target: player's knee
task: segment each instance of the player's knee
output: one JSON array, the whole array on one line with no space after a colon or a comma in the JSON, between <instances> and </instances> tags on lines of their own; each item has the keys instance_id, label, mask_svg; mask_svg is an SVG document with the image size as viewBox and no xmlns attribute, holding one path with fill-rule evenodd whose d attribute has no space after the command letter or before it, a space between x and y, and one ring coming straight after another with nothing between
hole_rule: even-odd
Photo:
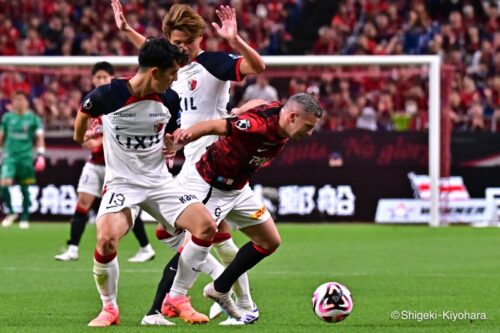
<instances>
[{"instance_id":1,"label":"player's knee","mask_svg":"<svg viewBox=\"0 0 500 333\"><path fill-rule=\"evenodd\" d=\"M84 197L79 196L77 202L77 206L82 208L83 209L89 210L93 202L93 199L91 199Z\"/></svg>"},{"instance_id":2,"label":"player's knee","mask_svg":"<svg viewBox=\"0 0 500 333\"><path fill-rule=\"evenodd\" d=\"M213 220L207 210L206 214L201 215L200 218L199 227L197 228L197 232L194 232L193 235L198 238L203 240L212 241L216 233L217 229L217 225Z\"/></svg>"},{"instance_id":3,"label":"player's knee","mask_svg":"<svg viewBox=\"0 0 500 333\"><path fill-rule=\"evenodd\" d=\"M269 246L269 250L272 250L273 252L277 250L281 243L281 237L278 235L276 235L270 242Z\"/></svg>"},{"instance_id":4,"label":"player's knee","mask_svg":"<svg viewBox=\"0 0 500 333\"><path fill-rule=\"evenodd\" d=\"M281 243L281 238L279 234L268 239L261 245L262 247L263 248L269 251L269 255L270 254L277 250Z\"/></svg>"},{"instance_id":5,"label":"player's knee","mask_svg":"<svg viewBox=\"0 0 500 333\"><path fill-rule=\"evenodd\" d=\"M102 234L98 234L97 244L97 248L102 255L108 255L117 251L118 244L119 238L114 235L101 233Z\"/></svg>"}]
</instances>

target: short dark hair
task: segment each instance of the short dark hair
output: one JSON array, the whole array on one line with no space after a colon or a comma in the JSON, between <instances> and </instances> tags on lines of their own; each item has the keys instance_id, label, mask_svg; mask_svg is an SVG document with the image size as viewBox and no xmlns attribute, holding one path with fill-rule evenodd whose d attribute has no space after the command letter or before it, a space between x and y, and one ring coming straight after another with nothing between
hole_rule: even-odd
<instances>
[{"instance_id":1,"label":"short dark hair","mask_svg":"<svg viewBox=\"0 0 500 333\"><path fill-rule=\"evenodd\" d=\"M113 65L112 65L108 62L102 61L104 62L98 62L93 65L91 73L94 75L99 71L101 70L106 72L107 73L111 76L114 76L114 72L115 73Z\"/></svg>"},{"instance_id":2,"label":"short dark hair","mask_svg":"<svg viewBox=\"0 0 500 333\"><path fill-rule=\"evenodd\" d=\"M153 67L157 67L163 70L173 67L174 63L176 63L180 66L184 66L188 61L188 55L182 52L179 48L163 38L148 38L141 47L139 53L139 66L141 69Z\"/></svg>"}]
</instances>

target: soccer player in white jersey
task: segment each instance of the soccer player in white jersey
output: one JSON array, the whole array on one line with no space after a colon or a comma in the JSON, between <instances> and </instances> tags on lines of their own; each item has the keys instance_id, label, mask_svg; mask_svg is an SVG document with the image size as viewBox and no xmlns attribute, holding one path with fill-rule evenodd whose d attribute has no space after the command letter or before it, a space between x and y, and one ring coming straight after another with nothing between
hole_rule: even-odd
<instances>
[{"instance_id":1,"label":"soccer player in white jersey","mask_svg":"<svg viewBox=\"0 0 500 333\"><path fill-rule=\"evenodd\" d=\"M193 309L186 294L194 282L208 254L216 229L216 224L202 203L192 194L176 185L165 164L162 148L174 149L167 133L176 128L179 105L178 95L172 89L167 89L176 77L178 69L188 59L177 48L164 39L151 39L146 41L139 51L139 71L130 79L115 80L92 91L85 99L75 121L74 140L81 143L92 136L86 133L89 118L101 116L106 164L104 193L97 217L97 243L94 255L93 271L97 288L103 304L102 311L88 326L109 326L120 322L117 300L117 289L119 272L117 256L118 242L132 226L141 207L160 222L171 235L179 234L185 228L192 234L191 240L186 244L179 260L184 265L179 265L177 276L182 279L182 284L171 296L182 319L197 323L207 323L209 318ZM164 325L172 324L161 317Z\"/></svg>"},{"instance_id":2,"label":"soccer player in white jersey","mask_svg":"<svg viewBox=\"0 0 500 333\"><path fill-rule=\"evenodd\" d=\"M237 33L236 15L234 9L222 6L217 12L222 24L212 23L218 34L227 41L241 56L220 52L208 52L201 50L200 45L205 27L205 23L201 16L189 6L177 4L172 6L164 18L162 29L168 39L186 51L191 59L190 63L179 70L177 80L171 85L181 98L181 127L186 128L201 121L224 118L228 116L226 108L229 100L230 81L240 81L245 75L263 72L265 68L264 60ZM185 162L181 171L176 180L183 188L190 189L189 176L195 165L208 146L216 140L217 136L207 136L189 144L184 148ZM163 296L170 289L177 265L178 254L166 267L153 304L147 315L153 315L161 308L163 313L170 317L177 315L170 309L167 302L161 307ZM227 265L232 261L238 250L230 235L227 224L221 223L213 244L222 262ZM119 0L111 0L118 28L138 47L146 39L130 27L126 22ZM250 294L248 278L245 273L234 287L238 305L246 310L255 310L255 306ZM169 238L161 226L157 231L157 237L175 249ZM215 278L221 271L215 264L205 272ZM242 322L230 319L220 324L242 324ZM212 309L211 317L221 313Z\"/></svg>"},{"instance_id":3,"label":"soccer player in white jersey","mask_svg":"<svg viewBox=\"0 0 500 333\"><path fill-rule=\"evenodd\" d=\"M78 195L76 207L70 223L70 238L67 242L67 248L61 253L54 257L56 260L65 262L79 260L79 244L89 218L88 214L90 209L96 200L100 200L104 180L105 168L105 162L101 134L85 142L83 147L91 150L91 155L89 159L85 164L80 177L77 190ZM140 244L139 250L133 257L129 258L129 262L145 262L153 259L155 255L154 250L149 242L142 219L138 216L134 224L133 233ZM109 84L114 77L114 68L109 62L99 62L94 64L91 71L92 75L92 82L95 88L105 84ZM96 117L91 126L101 126L101 119Z\"/></svg>"}]
</instances>

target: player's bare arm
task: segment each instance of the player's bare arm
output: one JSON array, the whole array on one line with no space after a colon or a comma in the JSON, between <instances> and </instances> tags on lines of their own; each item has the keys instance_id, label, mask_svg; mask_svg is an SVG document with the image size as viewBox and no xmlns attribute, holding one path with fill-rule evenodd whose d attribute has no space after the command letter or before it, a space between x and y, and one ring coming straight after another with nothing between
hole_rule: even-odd
<instances>
[{"instance_id":1,"label":"player's bare arm","mask_svg":"<svg viewBox=\"0 0 500 333\"><path fill-rule=\"evenodd\" d=\"M228 127L227 120L222 119L215 120L203 121L186 129L180 129L174 132L174 143L180 145L184 145L196 140L204 136L209 135L226 135L228 132Z\"/></svg>"},{"instance_id":2,"label":"player's bare arm","mask_svg":"<svg viewBox=\"0 0 500 333\"><path fill-rule=\"evenodd\" d=\"M86 136L86 134L88 126L88 122L91 117L87 114L81 111L80 110L77 114L75 121L73 139L77 142L81 144L88 140L90 136Z\"/></svg>"},{"instance_id":3,"label":"player's bare arm","mask_svg":"<svg viewBox=\"0 0 500 333\"><path fill-rule=\"evenodd\" d=\"M103 144L103 138L101 137L98 137L94 138L90 138L82 143L82 147L87 149L91 149L99 146Z\"/></svg>"},{"instance_id":4,"label":"player's bare arm","mask_svg":"<svg viewBox=\"0 0 500 333\"><path fill-rule=\"evenodd\" d=\"M247 111L256 107L267 103L265 100L259 99L255 99L247 102L241 106L237 108L233 108L230 113L231 115L238 116L246 112Z\"/></svg>"},{"instance_id":5,"label":"player's bare arm","mask_svg":"<svg viewBox=\"0 0 500 333\"><path fill-rule=\"evenodd\" d=\"M130 41L138 48L145 42L146 38L136 31L128 24L124 15L122 6L120 0L111 0L111 4L114 14L115 22L118 29L123 32Z\"/></svg>"},{"instance_id":6,"label":"player's bare arm","mask_svg":"<svg viewBox=\"0 0 500 333\"><path fill-rule=\"evenodd\" d=\"M221 6L216 12L221 22L221 26L213 21L212 25L221 38L226 39L233 49L243 56L243 59L240 65L240 73L243 75L254 74L259 73L265 70L265 65L264 61L260 55L237 34L236 10L228 6Z\"/></svg>"}]
</instances>

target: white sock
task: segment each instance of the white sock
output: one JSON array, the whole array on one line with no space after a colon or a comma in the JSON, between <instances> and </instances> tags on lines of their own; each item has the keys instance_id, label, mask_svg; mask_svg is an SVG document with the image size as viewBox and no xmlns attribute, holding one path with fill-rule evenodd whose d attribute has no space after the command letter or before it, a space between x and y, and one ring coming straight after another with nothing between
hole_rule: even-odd
<instances>
[{"instance_id":1,"label":"white sock","mask_svg":"<svg viewBox=\"0 0 500 333\"><path fill-rule=\"evenodd\" d=\"M205 261L211 247L202 246L195 244L191 239L183 249L179 259L178 268L174 281L169 294L174 298L188 295L187 292L191 287L201 271L201 267Z\"/></svg>"},{"instance_id":2,"label":"white sock","mask_svg":"<svg viewBox=\"0 0 500 333\"><path fill-rule=\"evenodd\" d=\"M145 252L147 251L148 252L154 252L154 250L151 245L151 244L148 243L146 246L142 247L140 247L141 250Z\"/></svg>"},{"instance_id":3,"label":"white sock","mask_svg":"<svg viewBox=\"0 0 500 333\"><path fill-rule=\"evenodd\" d=\"M68 251L73 253L78 254L78 249L80 248L76 245L69 245L68 247Z\"/></svg>"},{"instance_id":4,"label":"white sock","mask_svg":"<svg viewBox=\"0 0 500 333\"><path fill-rule=\"evenodd\" d=\"M251 296L248 277L247 273L243 273L238 279L233 286L233 290L236 296L236 301L237 305L245 309L252 309L254 304L253 300ZM228 266L234 259L239 249L234 242L232 238L228 239L218 243L214 243L213 245L220 259L224 266Z\"/></svg>"},{"instance_id":5,"label":"white sock","mask_svg":"<svg viewBox=\"0 0 500 333\"><path fill-rule=\"evenodd\" d=\"M209 253L207 257L205 262L200 266L201 271L206 274L208 275L214 280L220 276L224 270L224 266L211 254Z\"/></svg>"},{"instance_id":6,"label":"white sock","mask_svg":"<svg viewBox=\"0 0 500 333\"><path fill-rule=\"evenodd\" d=\"M113 260L108 263L99 263L94 258L94 262L93 273L97 288L104 306L110 304L116 307L117 305L117 294L119 274L118 258L116 256Z\"/></svg>"}]
</instances>

